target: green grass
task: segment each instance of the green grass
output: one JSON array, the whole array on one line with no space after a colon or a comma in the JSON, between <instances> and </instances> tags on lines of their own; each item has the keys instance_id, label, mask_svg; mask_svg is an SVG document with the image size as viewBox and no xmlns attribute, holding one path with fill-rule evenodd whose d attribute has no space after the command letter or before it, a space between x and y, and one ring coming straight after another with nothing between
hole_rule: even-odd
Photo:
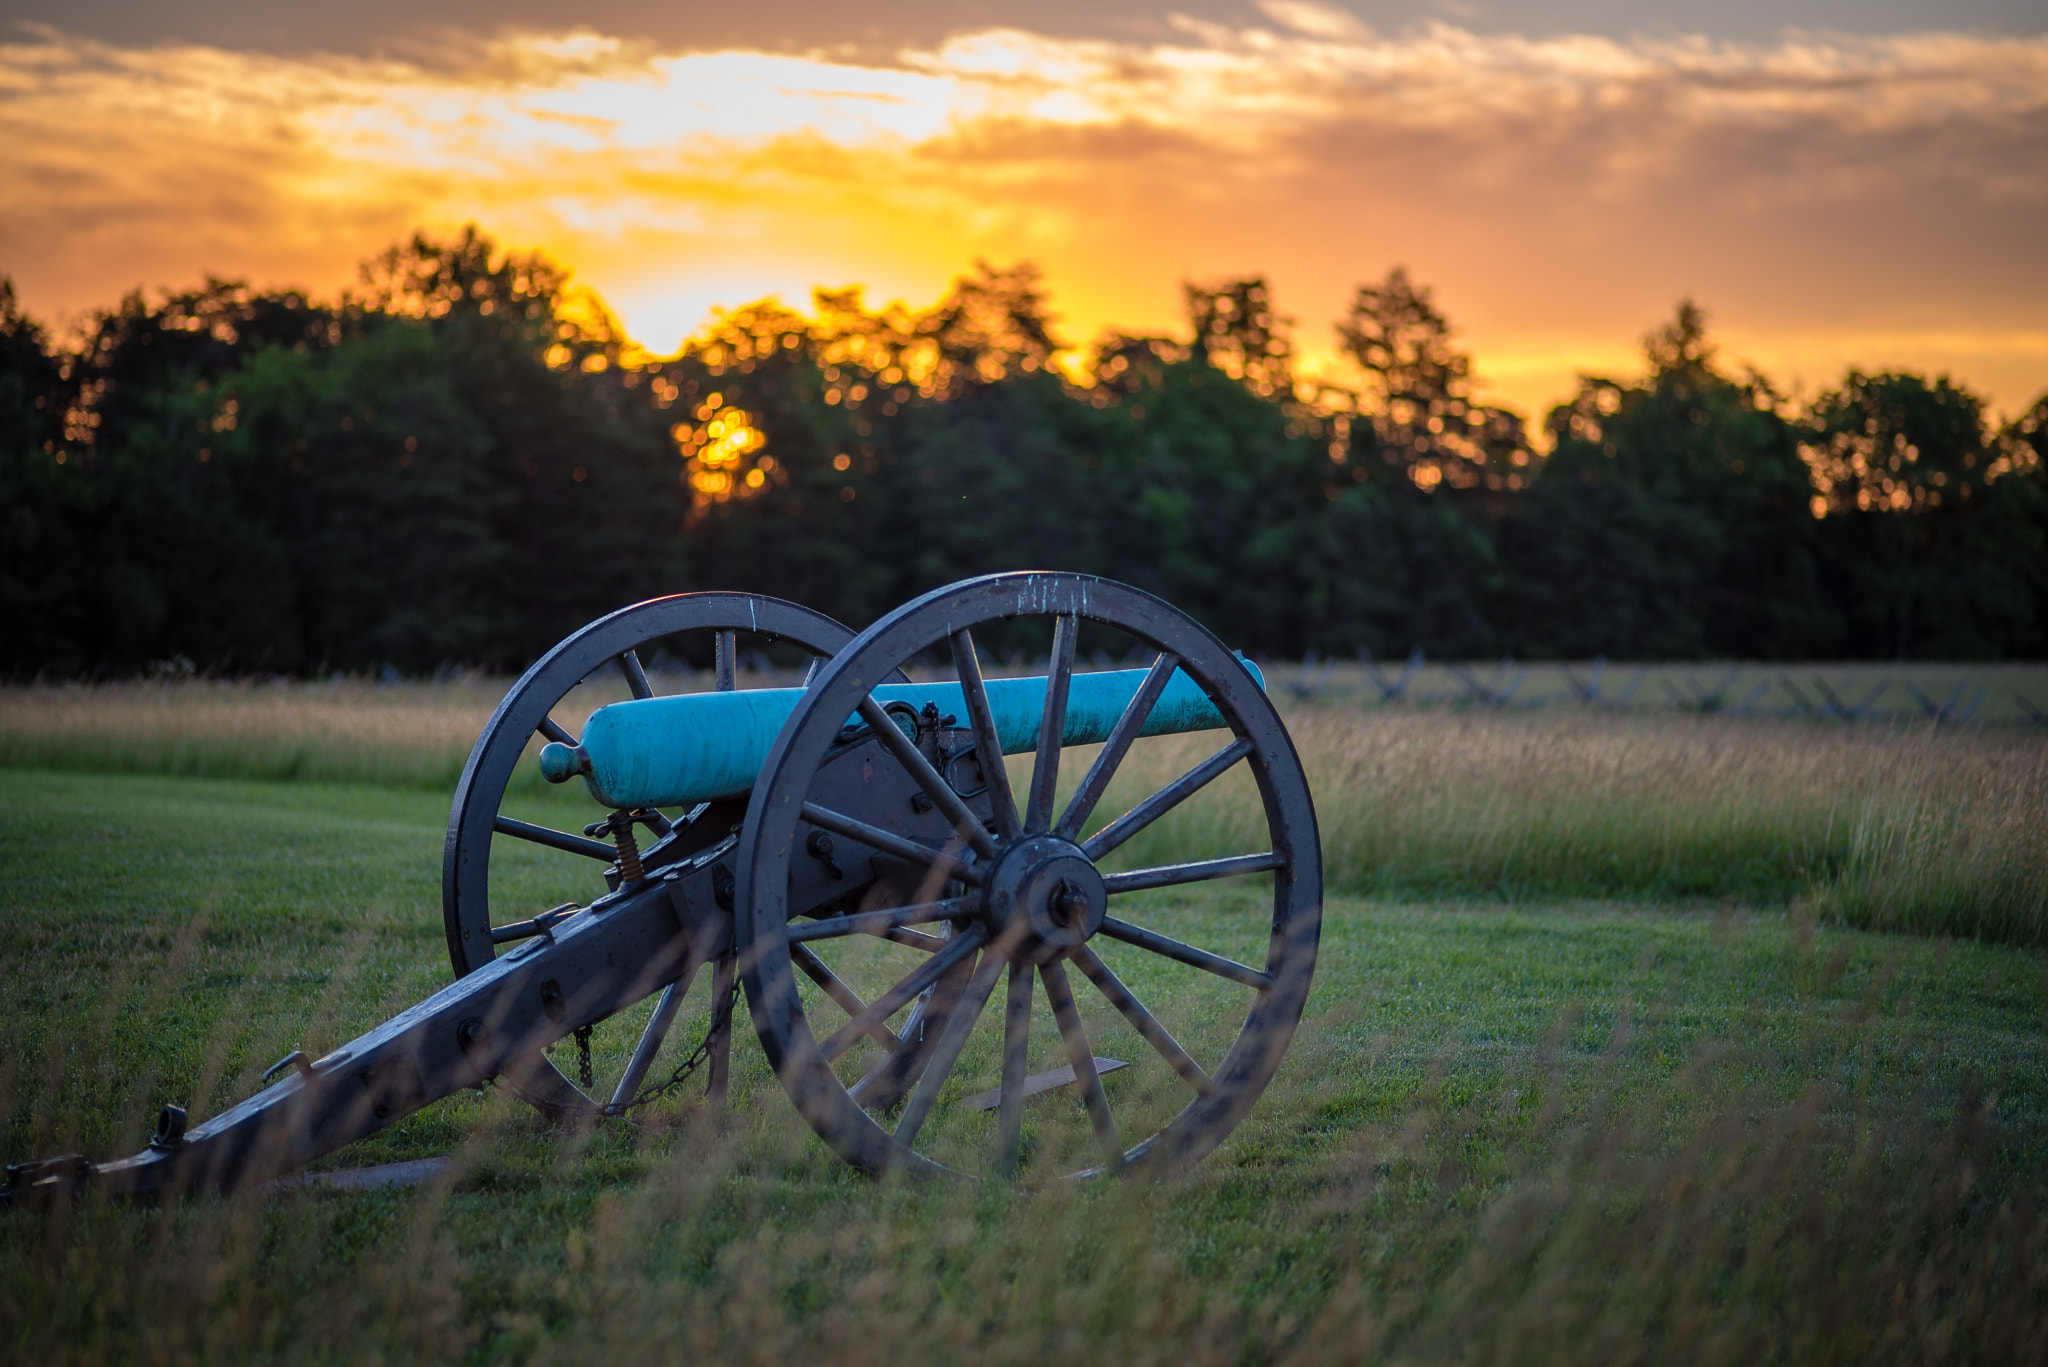
<instances>
[{"instance_id":1,"label":"green grass","mask_svg":"<svg viewBox=\"0 0 2048 1367\"><path fill-rule=\"evenodd\" d=\"M1121 1362L2040 1360L2048 1349L2048 959L2029 947L1855 930L1765 901L1441 900L1334 897L1307 1021L1275 1085L1222 1151L1182 1177L1019 1192L911 1186L856 1177L809 1135L744 1037L728 1117L686 1103L584 1135L549 1130L501 1090L452 1098L328 1161L339 1166L453 1154L446 1178L407 1191L262 1193L136 1209L86 1205L0 1215L0 1337L13 1361L619 1360ZM249 1092L261 1068L293 1046L326 1049L446 980L437 882L445 799L423 790L0 770L1 1100L9 1160L77 1148L99 1157L139 1146L156 1103L185 1102L198 1118ZM1150 910L1218 928L1241 916L1242 893L1209 892ZM545 897L549 877L535 865L506 894ZM614 1058L631 1031L600 1026L600 1053Z\"/></svg>"}]
</instances>

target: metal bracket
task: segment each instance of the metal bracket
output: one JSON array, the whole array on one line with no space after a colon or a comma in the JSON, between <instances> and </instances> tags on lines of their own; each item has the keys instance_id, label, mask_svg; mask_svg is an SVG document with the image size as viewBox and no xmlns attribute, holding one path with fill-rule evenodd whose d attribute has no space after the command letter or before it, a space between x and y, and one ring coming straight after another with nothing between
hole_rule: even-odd
<instances>
[{"instance_id":1,"label":"metal bracket","mask_svg":"<svg viewBox=\"0 0 2048 1367\"><path fill-rule=\"evenodd\" d=\"M167 1104L160 1109L154 1134L149 1145L150 1149L160 1152L172 1152L184 1145L188 1119L185 1109L177 1105ZM296 1052L280 1063L279 1067L295 1058L303 1062L303 1055Z\"/></svg>"},{"instance_id":2,"label":"metal bracket","mask_svg":"<svg viewBox=\"0 0 2048 1367\"><path fill-rule=\"evenodd\" d=\"M583 908L577 903L566 903L526 920L491 928L491 940L494 945L541 936L553 942L553 927Z\"/></svg>"}]
</instances>

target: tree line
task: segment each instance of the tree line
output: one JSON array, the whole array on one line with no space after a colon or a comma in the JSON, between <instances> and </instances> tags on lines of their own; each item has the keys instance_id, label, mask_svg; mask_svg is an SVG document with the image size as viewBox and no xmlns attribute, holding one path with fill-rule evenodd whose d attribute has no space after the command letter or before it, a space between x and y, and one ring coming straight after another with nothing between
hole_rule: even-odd
<instances>
[{"instance_id":1,"label":"tree line","mask_svg":"<svg viewBox=\"0 0 2048 1367\"><path fill-rule=\"evenodd\" d=\"M1429 291L1398 269L1359 290L1336 331L1357 383L1311 383L1296 372L1291 329L1259 277L1187 287L1184 336L1108 334L1066 362L1035 269L977 267L931 309L869 308L858 290L818 291L807 315L770 300L720 315L670 360L640 355L602 308L539 254L507 253L473 228L445 241L418 236L365 265L360 286L334 302L217 280L153 304L134 293L61 346L0 286L0 666L8 677L122 676L173 658L226 674L521 666L580 623L628 601L689 588L744 588L789 597L859 626L926 588L981 571L1037 566L1097 572L1154 590L1251 652L1577 658L2038 658L2048 651L2048 395L2001 427L1969 389L1942 376L1855 373L1801 406L1759 375L1722 364L1692 303L1647 338L1640 377L1584 377L1534 441L1522 416L1474 398L1470 363Z\"/></svg>"}]
</instances>

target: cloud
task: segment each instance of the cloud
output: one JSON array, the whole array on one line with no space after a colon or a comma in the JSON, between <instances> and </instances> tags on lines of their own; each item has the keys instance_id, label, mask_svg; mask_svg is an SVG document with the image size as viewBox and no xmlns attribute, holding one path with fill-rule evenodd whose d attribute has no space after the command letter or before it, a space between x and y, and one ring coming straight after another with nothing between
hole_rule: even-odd
<instances>
[{"instance_id":1,"label":"cloud","mask_svg":"<svg viewBox=\"0 0 2048 1367\"><path fill-rule=\"evenodd\" d=\"M1634 340L1688 291L1713 310L1731 351L1819 382L1848 364L1953 366L2015 405L2048 383L2048 271L2037 228L2048 205L2048 41L1932 33L1879 38L1793 35L1768 46L1671 39L1483 37L1446 24L1380 39L1342 10L1296 0L1260 5L1287 32L1183 23L1174 42L1067 41L1012 29L968 34L886 65L752 52L673 52L585 31L503 39L460 70L329 56L286 58L195 46L123 49L43 30L0 48L0 184L23 188L0 201L0 261L33 307L61 312L107 301L136 282L185 283L205 270L336 288L356 261L412 227L478 220L509 243L541 245L576 267L650 346L669 346L713 305L846 280L923 300L975 256L1040 258L1076 336L1106 325L1170 327L1179 278L1265 270L1316 350L1353 285L1403 261L1439 291L1500 393L1528 407L1562 393L1574 369L1626 367Z\"/></svg>"},{"instance_id":2,"label":"cloud","mask_svg":"<svg viewBox=\"0 0 2048 1367\"><path fill-rule=\"evenodd\" d=\"M1257 8L1270 19L1288 29L1310 37L1351 42L1361 42L1371 39L1371 30L1347 11L1331 6L1300 0L1257 0Z\"/></svg>"}]
</instances>

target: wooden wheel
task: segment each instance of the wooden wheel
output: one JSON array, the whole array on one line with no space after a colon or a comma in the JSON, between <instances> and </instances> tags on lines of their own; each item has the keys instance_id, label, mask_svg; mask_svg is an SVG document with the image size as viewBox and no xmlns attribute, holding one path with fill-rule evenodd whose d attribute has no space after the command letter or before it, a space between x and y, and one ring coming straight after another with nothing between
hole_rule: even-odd
<instances>
[{"instance_id":1,"label":"wooden wheel","mask_svg":"<svg viewBox=\"0 0 2048 1367\"><path fill-rule=\"evenodd\" d=\"M458 978L491 962L501 946L514 945L536 933L541 906L508 906L491 892L492 856L500 841L516 842L589 870L584 903L617 886L616 848L584 834L516 819L504 813L506 789L534 737L571 744L575 739L550 716L567 694L587 677L616 665L635 698L654 695L638 652L655 641L695 633L711 635L715 687L725 691L737 687L739 652L750 644L792 643L821 658L852 640L853 632L827 616L778 599L742 593L710 592L659 597L606 615L561 641L522 675L498 707L475 744L458 783L443 854L444 922L451 961ZM744 811L744 797L671 813L650 811L641 831L656 837L644 858L654 867L688 856L727 838ZM511 1075L521 1096L557 1119L586 1119L600 1112L605 1103L581 1090L545 1061ZM687 972L658 1005L627 1068L635 1085L658 1049L689 982Z\"/></svg>"},{"instance_id":2,"label":"wooden wheel","mask_svg":"<svg viewBox=\"0 0 2048 1367\"><path fill-rule=\"evenodd\" d=\"M1192 1162L1222 1142L1266 1087L1292 1038L1309 990L1321 920L1320 847L1309 789L1282 721L1246 665L1194 620L1145 592L1080 574L1014 573L975 579L926 595L878 621L823 667L776 741L755 785L735 856L739 960L759 1038L797 1108L837 1153L868 1171L1091 1174L1137 1162ZM1070 796L1058 803L1077 640L1085 622L1132 637L1157 654ZM1043 709L1029 738L1033 772L1021 810L1011 789L974 632L1050 631ZM818 917L801 894L805 851L821 831L927 870L917 897L898 907ZM1131 839L1235 769L1247 847L1219 857L1130 867ZM1177 671L1197 687L1231 736L1199 763L1180 762L1189 741L1139 740ZM934 705L907 731L899 719L920 712L914 690L894 689L885 709L874 688L926 652L943 652L959 682L946 694L967 716L942 716ZM891 1088L870 1085L890 1046L890 1020L937 986L922 1031L931 1043ZM1041 997L1081 1104L1025 1100L1051 1074L1030 1075L1034 1019ZM1174 774L1104 825L1097 809L1136 753L1164 742ZM884 765L897 764L923 792L922 827L851 808L846 796L887 786ZM1119 1080L1115 1106L1096 1066L1095 1048L1107 1032L1153 1059ZM829 1004L792 967L835 951L861 957L834 968L842 987ZM875 929L922 926L924 944L896 963L876 961ZM1250 881L1176 907L1165 890L1221 878ZM1073 971L1092 985L1099 1024L1091 1030L1074 993ZM929 835L935 813L952 837ZM984 1010L1001 982L1003 1009Z\"/></svg>"}]
</instances>

